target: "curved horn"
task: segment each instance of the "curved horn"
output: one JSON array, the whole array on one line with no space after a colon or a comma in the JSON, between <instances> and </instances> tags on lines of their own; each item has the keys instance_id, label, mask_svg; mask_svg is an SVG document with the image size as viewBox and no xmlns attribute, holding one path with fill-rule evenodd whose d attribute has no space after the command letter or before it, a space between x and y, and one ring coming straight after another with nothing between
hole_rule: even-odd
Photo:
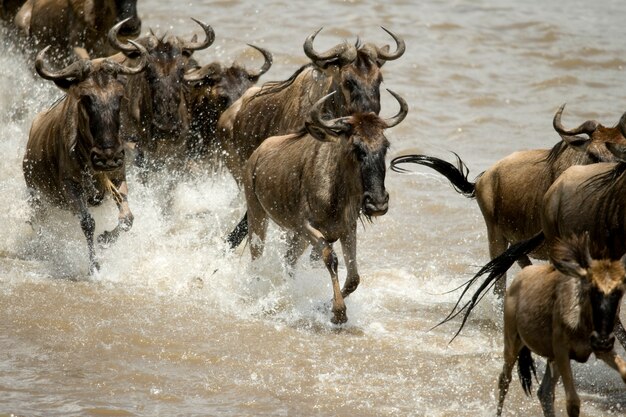
<instances>
[{"instance_id":1,"label":"curved horn","mask_svg":"<svg viewBox=\"0 0 626 417\"><path fill-rule=\"evenodd\" d=\"M114 25L109 31L107 37L110 45L117 50L121 51L125 54L137 52L137 49L131 45L125 44L121 42L118 38L118 33L120 29L125 23L132 18L127 18Z\"/></svg>"},{"instance_id":2,"label":"curved horn","mask_svg":"<svg viewBox=\"0 0 626 417\"><path fill-rule=\"evenodd\" d=\"M565 106L565 103L556 111L553 121L553 126L556 131L561 135L568 136L574 136L580 134L585 134L589 136L594 133L597 128L599 124L596 120L589 120L585 122L578 127L572 130L568 130L564 128L561 122L561 116Z\"/></svg>"},{"instance_id":3,"label":"curved horn","mask_svg":"<svg viewBox=\"0 0 626 417\"><path fill-rule=\"evenodd\" d=\"M406 101L396 93L391 90L387 89L387 90L399 103L400 109L397 115L391 118L385 120L386 126L388 128L394 127L404 120L408 112L408 106Z\"/></svg>"},{"instance_id":4,"label":"curved horn","mask_svg":"<svg viewBox=\"0 0 626 417\"><path fill-rule=\"evenodd\" d=\"M200 42L194 41L189 41L184 43L184 49L191 51L201 50L209 47L213 43L215 39L215 35L214 31L211 26L204 23L194 18L190 18L195 22L202 27L204 31L206 36L204 41Z\"/></svg>"},{"instance_id":5,"label":"curved horn","mask_svg":"<svg viewBox=\"0 0 626 417\"><path fill-rule=\"evenodd\" d=\"M396 51L390 53L385 51L380 48L376 48L378 59L385 61L395 60L399 58L405 53L406 47L404 40L386 28L381 26L382 29L386 32L393 38L396 43Z\"/></svg>"},{"instance_id":6,"label":"curved horn","mask_svg":"<svg viewBox=\"0 0 626 417\"><path fill-rule=\"evenodd\" d=\"M258 78L265 73L271 68L273 61L273 57L271 53L267 50L256 46L251 44L247 45L255 49L261 53L265 57L265 61L261 69L256 72L249 72L248 74L249 78L254 79Z\"/></svg>"},{"instance_id":7,"label":"curved horn","mask_svg":"<svg viewBox=\"0 0 626 417\"><path fill-rule=\"evenodd\" d=\"M618 125L621 135L626 138L626 111L621 117L618 123Z\"/></svg>"},{"instance_id":8,"label":"curved horn","mask_svg":"<svg viewBox=\"0 0 626 417\"><path fill-rule=\"evenodd\" d=\"M148 59L147 60L148 54L147 49L134 41L130 40L129 39L129 43L135 47L140 54L140 60L138 64L134 67L129 67L119 63L112 61L108 60L109 64L112 64L115 72L120 74L129 75L134 75L139 73L143 71L147 65Z\"/></svg>"},{"instance_id":9,"label":"curved horn","mask_svg":"<svg viewBox=\"0 0 626 417\"><path fill-rule=\"evenodd\" d=\"M75 81L81 81L88 75L92 67L89 60L80 60L74 62L62 70L56 71L52 71L45 68L44 63L44 56L46 52L51 46L47 46L37 54L35 62L35 68L37 72L42 78L54 81L64 81L69 82L71 78Z\"/></svg>"},{"instance_id":10,"label":"curved horn","mask_svg":"<svg viewBox=\"0 0 626 417\"><path fill-rule=\"evenodd\" d=\"M348 127L345 122L350 117L342 117L334 119L329 120L325 120L321 117L322 109L324 102L336 92L333 91L320 99L314 104L310 111L310 118L312 123L327 130L338 132L345 131Z\"/></svg>"},{"instance_id":11,"label":"curved horn","mask_svg":"<svg viewBox=\"0 0 626 417\"><path fill-rule=\"evenodd\" d=\"M303 47L305 54L318 66L323 67L329 63L327 61L336 60L338 65L341 66L347 65L355 60L357 56L357 52L356 47L345 42L336 46L329 50L323 53L316 52L313 47L313 42L318 33L323 29L321 28L315 32L308 36L305 41Z\"/></svg>"}]
</instances>

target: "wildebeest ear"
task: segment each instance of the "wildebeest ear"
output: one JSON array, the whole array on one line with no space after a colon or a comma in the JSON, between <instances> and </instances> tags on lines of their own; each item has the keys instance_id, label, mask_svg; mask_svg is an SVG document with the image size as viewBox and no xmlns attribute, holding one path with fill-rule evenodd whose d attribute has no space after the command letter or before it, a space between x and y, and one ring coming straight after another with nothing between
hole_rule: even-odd
<instances>
[{"instance_id":1,"label":"wildebeest ear","mask_svg":"<svg viewBox=\"0 0 626 417\"><path fill-rule=\"evenodd\" d=\"M591 138L586 138L578 136L571 136L561 135L562 140L566 142L569 146L576 150L581 152L585 152L591 142Z\"/></svg>"},{"instance_id":2,"label":"wildebeest ear","mask_svg":"<svg viewBox=\"0 0 626 417\"><path fill-rule=\"evenodd\" d=\"M327 141L326 137L326 133L323 128L320 127L309 121L305 122L305 127L308 133L316 139L322 141Z\"/></svg>"},{"instance_id":3,"label":"wildebeest ear","mask_svg":"<svg viewBox=\"0 0 626 417\"><path fill-rule=\"evenodd\" d=\"M591 265L592 261L589 250L589 240L588 233L585 233L581 236L573 236L566 240L556 239L551 249L550 258L551 262L557 270L565 275L573 277L583 278L587 276L587 270Z\"/></svg>"},{"instance_id":4,"label":"wildebeest ear","mask_svg":"<svg viewBox=\"0 0 626 417\"><path fill-rule=\"evenodd\" d=\"M607 149L618 159L621 161L626 162L626 146L619 144L608 142L606 145Z\"/></svg>"}]
</instances>

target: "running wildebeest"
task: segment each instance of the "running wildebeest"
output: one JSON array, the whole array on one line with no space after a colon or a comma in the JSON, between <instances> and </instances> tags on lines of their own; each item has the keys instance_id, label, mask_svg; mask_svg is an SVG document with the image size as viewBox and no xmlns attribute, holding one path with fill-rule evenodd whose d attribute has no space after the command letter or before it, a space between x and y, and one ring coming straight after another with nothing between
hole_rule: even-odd
<instances>
[{"instance_id":1,"label":"running wildebeest","mask_svg":"<svg viewBox=\"0 0 626 417\"><path fill-rule=\"evenodd\" d=\"M186 158L186 141L189 125L189 117L184 94L184 72L189 69L194 51L205 49L213 43L215 36L212 27L192 18L201 27L205 34L204 40L198 41L196 35L190 41L171 35L159 37L152 33L135 41L148 49L148 61L145 72L129 78L126 87L126 96L122 108L123 125L122 134L125 141L136 144L136 165L157 169L168 163L177 166ZM133 62L138 54L132 46L120 41L117 36L109 35L109 42L122 53L112 57L122 63Z\"/></svg>"},{"instance_id":2,"label":"running wildebeest","mask_svg":"<svg viewBox=\"0 0 626 417\"><path fill-rule=\"evenodd\" d=\"M52 57L57 57L59 62L64 62L72 57L72 48L77 47L84 47L91 56L101 57L116 53L107 42L107 34L114 25L122 21L126 22L116 31L120 36L136 38L140 33L141 27L141 21L137 14L136 0L27 0L20 9L15 18L15 24L25 36L34 41L34 49L39 50L44 45L51 45Z\"/></svg>"},{"instance_id":3,"label":"running wildebeest","mask_svg":"<svg viewBox=\"0 0 626 417\"><path fill-rule=\"evenodd\" d=\"M506 294L504 305L504 365L499 380L499 394L497 416L501 416L504 400L510 383L512 370L517 360L521 382L525 392L530 395L534 367L531 352L547 359L546 371L538 392L538 396L545 416L554 416L554 395L557 382L561 377L565 391L568 417L578 417L580 409L580 400L575 389L570 361L586 362L591 353L618 371L626 384L626 362L614 352L614 337L612 332L616 322L620 303L626 287L626 254L618 260L592 259L589 252L587 234L562 241L556 238L551 250L551 265L536 265L525 267L513 281Z\"/></svg>"},{"instance_id":4,"label":"running wildebeest","mask_svg":"<svg viewBox=\"0 0 626 417\"><path fill-rule=\"evenodd\" d=\"M431 167L448 178L458 192L470 198L475 198L482 212L487 228L490 258L493 259L504 252L510 245L529 238L541 230L540 217L543 196L553 182L570 166L592 164L598 162L613 162L618 160L607 147L610 143L626 145L626 112L621 118L616 127L605 127L596 121L590 120L571 130L564 128L561 121L561 116L565 105L562 105L555 114L553 121L554 130L563 138L551 149L545 149L518 151L499 161L479 176L474 184L467 180L468 170L459 158L457 167L441 159L424 155L409 155L396 157L391 163L391 170L401 171L399 164L410 162ZM506 286L506 278L497 281L495 292L503 297ZM531 264L530 260L526 255L517 260L521 268ZM579 135L588 135L587 139Z\"/></svg>"},{"instance_id":5,"label":"running wildebeest","mask_svg":"<svg viewBox=\"0 0 626 417\"><path fill-rule=\"evenodd\" d=\"M458 312L449 314L444 323L464 310L464 316L460 331L471 312L487 289L500 279L518 258L533 253L533 256L545 258L549 249L557 239L572 235L589 234L591 256L596 259L619 259L626 251L626 147L618 144L607 144L608 148L620 162L573 166L567 169L549 188L544 196L540 213L541 229L535 236L515 244L487 264L467 283L454 311L471 285L483 275L489 273L468 302ZM622 346L626 346L626 334L621 322L617 321L616 334Z\"/></svg>"},{"instance_id":6,"label":"running wildebeest","mask_svg":"<svg viewBox=\"0 0 626 417\"><path fill-rule=\"evenodd\" d=\"M96 261L93 242L95 227L95 222L87 207L100 204L107 194L113 197L119 209L118 224L112 231L106 231L97 238L100 243L112 243L122 231L130 230L134 219L127 202L128 188L125 175L124 144L120 136L120 110L125 88L117 75L133 75L145 70L147 55L145 48L133 42L141 57L135 67L129 67L107 59L82 59L59 71L46 70L43 59L48 47L38 53L35 64L37 73L45 79L51 80L66 93L65 97L49 109L38 114L32 123L23 163L23 173L30 192L35 220L48 203L71 211L79 217L82 230L86 236L89 254L90 272L94 272L100 267Z\"/></svg>"},{"instance_id":7,"label":"running wildebeest","mask_svg":"<svg viewBox=\"0 0 626 417\"><path fill-rule=\"evenodd\" d=\"M309 244L319 249L331 277L333 288L332 323L343 323L347 321L345 298L356 289L360 281L356 258L356 234L357 222L361 214L367 217L384 215L387 211L389 195L385 189L384 182L386 170L385 157L389 143L383 131L397 125L404 119L408 111L407 103L398 95L390 91L400 105L400 112L391 119L383 120L373 112L359 113L330 120L322 119L324 103L331 95L321 98L311 109L309 119L301 132L267 138L253 153L246 164L244 182L250 230L249 236L251 257L255 259L262 255L268 218L289 231L287 261L292 270L297 260ZM331 244L338 240L341 242L347 269L347 278L341 291L337 273L338 261Z\"/></svg>"},{"instance_id":8,"label":"running wildebeest","mask_svg":"<svg viewBox=\"0 0 626 417\"><path fill-rule=\"evenodd\" d=\"M195 158L202 157L222 149L223 145L218 143L217 136L217 122L222 113L258 81L260 77L270 69L272 64L272 55L268 50L252 45L248 45L262 54L265 60L261 68L255 71L250 71L236 63L228 67L224 66L217 62L211 63L188 71L184 77L188 87L185 92L190 122L188 141L190 156Z\"/></svg>"},{"instance_id":9,"label":"running wildebeest","mask_svg":"<svg viewBox=\"0 0 626 417\"><path fill-rule=\"evenodd\" d=\"M370 43L353 45L345 43L338 45L323 53L314 50L313 41L321 29L308 36L303 45L304 52L312 61L300 68L287 81L267 82L263 86L251 88L222 115L218 123L218 131L225 149L225 164L238 183L241 183L245 162L264 139L273 136L293 133L302 127L314 103L322 97L332 92L337 92L324 105L323 111L333 117L340 117L359 112L373 112L378 114L380 110L380 85L383 79L381 69L386 61L399 59L405 51L405 44L403 40L388 30L383 28L396 41L396 50L390 53L389 46L380 48Z\"/></svg>"}]
</instances>

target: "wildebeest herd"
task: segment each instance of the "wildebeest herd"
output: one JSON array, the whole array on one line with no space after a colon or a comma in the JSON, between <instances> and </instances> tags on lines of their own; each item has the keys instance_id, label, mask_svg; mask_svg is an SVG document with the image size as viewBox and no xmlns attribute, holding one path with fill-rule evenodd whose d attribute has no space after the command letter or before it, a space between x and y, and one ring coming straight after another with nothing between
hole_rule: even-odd
<instances>
[{"instance_id":1,"label":"wildebeest herd","mask_svg":"<svg viewBox=\"0 0 626 417\"><path fill-rule=\"evenodd\" d=\"M14 22L21 40L35 53L34 71L63 90L66 96L33 119L22 166L32 209L31 225L37 228L48 206L56 206L76 214L87 241L90 273L99 271L94 240L105 247L133 225L126 171L185 173L191 162L225 167L245 193L247 212L225 241L233 249L248 237L252 259L261 257L269 218L287 232L286 262L292 274L296 263L309 245L330 273L333 292L331 322L341 324L348 320L344 301L359 285L356 251L357 222L387 213L390 196L385 188L387 141L384 132L404 121L409 107L401 95L388 90L400 106L395 116L381 118L380 91L383 64L401 58L407 49L401 36L384 28L395 46L344 42L320 52L313 45L321 29L304 38L303 51L309 61L285 80L254 85L272 66L272 52L251 44L263 57L264 63L257 71L213 62L202 66L192 54L211 46L216 36L211 26L193 18L203 33L190 38L152 33L141 37L136 1L88 0L32 0L0 3L2 18ZM468 169L458 156L456 165L428 155L404 155L392 160L392 170L402 172L401 164L414 163L431 167L446 176L460 193L477 201L487 226L490 262L469 281L453 311L444 322L464 313L463 322L491 286L504 300L504 366L499 382L498 416L502 407L516 361L524 391L530 392L534 367L531 351L546 358L548 363L538 394L545 415L554 415L554 389L560 377L564 382L568 416L579 415L580 402L573 385L570 360L585 362L592 353L618 371L626 383L626 363L614 351L615 333L626 346L626 334L619 320L619 307L626 284L626 202L620 193L626 178L626 114L610 129L591 119L570 130L562 125L563 106L554 114L553 129L563 138L550 149L519 151L497 162L473 183L468 180ZM108 197L114 199L119 211L118 226L95 237L95 222L88 210ZM342 288L338 275L338 260L332 245L339 239L348 275ZM505 273L516 260L523 269L506 290ZM490 273L466 304L457 309L471 285L486 273ZM550 260L550 264L532 265L528 256Z\"/></svg>"}]
</instances>

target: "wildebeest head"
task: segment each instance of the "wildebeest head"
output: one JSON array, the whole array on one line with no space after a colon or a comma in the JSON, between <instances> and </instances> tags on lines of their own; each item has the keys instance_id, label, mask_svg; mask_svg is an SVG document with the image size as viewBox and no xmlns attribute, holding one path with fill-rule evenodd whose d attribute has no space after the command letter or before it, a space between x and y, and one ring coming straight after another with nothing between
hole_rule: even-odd
<instances>
[{"instance_id":1,"label":"wildebeest head","mask_svg":"<svg viewBox=\"0 0 626 417\"><path fill-rule=\"evenodd\" d=\"M587 297L591 307L593 330L590 336L590 345L594 351L604 352L612 350L615 339L613 331L617 317L618 310L626 285L626 254L618 262L606 259L600 260L595 260L591 258L589 250L588 233L578 237L573 237L566 241L557 240L552 249L551 260L556 269L565 275L579 279L580 285L579 300L571 300L573 306L585 301L583 297Z\"/></svg>"},{"instance_id":2,"label":"wildebeest head","mask_svg":"<svg viewBox=\"0 0 626 417\"><path fill-rule=\"evenodd\" d=\"M77 152L82 158L88 159L93 169L97 171L106 171L118 169L124 164L124 151L123 142L119 134L121 101L124 94L124 84L117 78L118 74L132 75L140 73L146 68L147 54L146 49L130 40L140 55L139 62L132 68L104 58L96 59L80 59L62 70L54 71L45 68L44 56L49 46L38 53L35 63L37 73L43 78L53 81L59 87L67 92L67 99L75 106L74 119L68 125L67 149L71 153Z\"/></svg>"},{"instance_id":3,"label":"wildebeest head","mask_svg":"<svg viewBox=\"0 0 626 417\"><path fill-rule=\"evenodd\" d=\"M362 193L361 210L365 216L380 216L385 214L388 209L389 196L384 184L386 169L385 158L389 143L384 134L384 130L397 125L407 116L408 106L405 100L392 91L388 90L400 104L400 110L397 115L389 119L384 120L373 112L358 113L330 120L325 120L321 117L323 102L335 93L329 94L318 101L311 110L310 119L306 123L306 128L310 134L318 140L339 142L345 145L348 152L347 158L349 162L355 162L359 165Z\"/></svg>"},{"instance_id":4,"label":"wildebeest head","mask_svg":"<svg viewBox=\"0 0 626 417\"><path fill-rule=\"evenodd\" d=\"M139 36L141 29L141 20L138 16L137 11L137 0L115 0L116 13L117 17L115 24L124 20L125 22L119 30L119 35L125 37L134 37Z\"/></svg>"},{"instance_id":5,"label":"wildebeest head","mask_svg":"<svg viewBox=\"0 0 626 417\"><path fill-rule=\"evenodd\" d=\"M199 43L195 35L190 42L176 36L166 36L158 37L153 33L145 37L136 40L148 50L148 62L143 76L147 86L146 91L137 91L132 94L144 94L143 100L136 100L138 106L142 103L147 108L139 109L132 109L133 113L141 115L142 123L148 123L155 139L178 137L187 126L187 114L183 92L183 77L194 51L207 48L213 43L215 36L213 29L209 26L197 20L192 19L201 26L205 34L205 39ZM114 36L109 35L109 42L132 60L137 56L137 52ZM120 22L117 26L125 22Z\"/></svg>"},{"instance_id":6,"label":"wildebeest head","mask_svg":"<svg viewBox=\"0 0 626 417\"><path fill-rule=\"evenodd\" d=\"M626 146L626 113L624 113L615 127L606 127L594 120L587 120L576 128L569 130L564 128L561 121L561 116L566 104L563 104L557 111L554 117L553 126L556 131L567 144L574 149L584 153L590 158L591 162L614 162L618 160L614 154L614 145ZM578 136L582 134L586 135L587 137Z\"/></svg>"},{"instance_id":7,"label":"wildebeest head","mask_svg":"<svg viewBox=\"0 0 626 417\"><path fill-rule=\"evenodd\" d=\"M313 48L313 41L321 29L309 36L304 43L305 54L312 60L314 64L332 76L342 94L342 98L349 114L359 112L373 112L377 114L380 112L380 85L383 79L381 69L386 61L400 58L406 50L404 41L389 30L382 28L396 41L396 48L395 52L389 52L389 45L379 48L369 42L361 46L358 41L353 50L345 45L339 45L323 54L317 53Z\"/></svg>"},{"instance_id":8,"label":"wildebeest head","mask_svg":"<svg viewBox=\"0 0 626 417\"><path fill-rule=\"evenodd\" d=\"M270 69L273 61L272 54L268 51L264 49L253 45L248 45L261 53L265 59L263 66L258 71L249 71L245 68L239 65L235 64L229 67L225 67L218 63L211 63L199 68L194 69L185 74L184 79L193 91L192 95L199 98L202 103L202 107L210 112L214 112L218 116L228 107L240 97L241 97L246 90L257 82L260 77Z\"/></svg>"}]
</instances>

